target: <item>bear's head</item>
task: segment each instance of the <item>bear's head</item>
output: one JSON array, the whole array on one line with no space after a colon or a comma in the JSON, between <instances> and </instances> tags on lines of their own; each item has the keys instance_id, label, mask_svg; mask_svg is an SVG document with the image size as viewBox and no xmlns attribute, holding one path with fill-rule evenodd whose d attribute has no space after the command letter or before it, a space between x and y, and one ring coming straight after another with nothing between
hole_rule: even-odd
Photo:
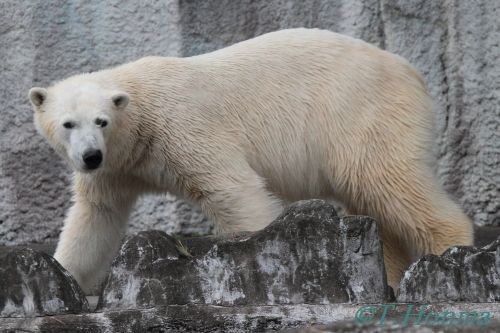
<instances>
[{"instance_id":1,"label":"bear's head","mask_svg":"<svg viewBox=\"0 0 500 333\"><path fill-rule=\"evenodd\" d=\"M68 82L63 82L48 88L33 87L29 92L29 98L33 106L35 123L36 128L49 142L54 149L69 162L74 169L81 172L91 172L105 167L107 158L107 152L112 134L119 125L120 113L126 112L126 108L129 103L129 96L124 92L105 89L96 83Z\"/></svg>"}]
</instances>

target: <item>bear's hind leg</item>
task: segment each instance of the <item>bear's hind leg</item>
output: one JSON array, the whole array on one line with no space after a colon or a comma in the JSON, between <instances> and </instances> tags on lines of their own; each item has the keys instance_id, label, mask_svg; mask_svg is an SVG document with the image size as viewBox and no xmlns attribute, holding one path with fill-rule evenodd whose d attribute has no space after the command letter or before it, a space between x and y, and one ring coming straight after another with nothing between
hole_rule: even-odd
<instances>
[{"instance_id":1,"label":"bear's hind leg","mask_svg":"<svg viewBox=\"0 0 500 333\"><path fill-rule=\"evenodd\" d=\"M349 210L359 214L371 216L378 221L380 237L384 243L384 255L389 283L395 290L399 285L399 281L404 271L412 261L425 254L440 254L452 245L472 245L472 222L448 196L443 190L435 178L424 175L420 172L407 170L405 174L388 174L384 177L366 179L362 190L358 191L355 196L356 200L349 202Z\"/></svg>"},{"instance_id":2,"label":"bear's hind leg","mask_svg":"<svg viewBox=\"0 0 500 333\"><path fill-rule=\"evenodd\" d=\"M473 224L471 220L453 200L449 196L439 189L429 195L429 204L432 204L431 214L429 214L430 219L423 219L432 234L432 241L427 252L440 255L447 249L452 246L458 246L462 245L467 246L473 245Z\"/></svg>"},{"instance_id":3,"label":"bear's hind leg","mask_svg":"<svg viewBox=\"0 0 500 333\"><path fill-rule=\"evenodd\" d=\"M384 262L387 275L387 282L395 291L398 289L400 280L404 272L412 262L412 258L406 245L402 243L401 239L395 235L387 232L380 232L379 235L383 245Z\"/></svg>"}]
</instances>

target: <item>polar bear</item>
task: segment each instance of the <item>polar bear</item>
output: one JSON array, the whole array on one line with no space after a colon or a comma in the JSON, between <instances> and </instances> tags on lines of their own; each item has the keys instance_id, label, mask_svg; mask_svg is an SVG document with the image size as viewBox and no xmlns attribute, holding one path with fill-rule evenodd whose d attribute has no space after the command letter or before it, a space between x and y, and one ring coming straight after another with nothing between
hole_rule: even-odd
<instances>
[{"instance_id":1,"label":"polar bear","mask_svg":"<svg viewBox=\"0 0 500 333\"><path fill-rule=\"evenodd\" d=\"M29 93L37 129L74 169L74 204L69 211L54 257L73 275L86 292L102 277L119 248L131 209L139 195L170 192L199 204L203 212L214 220L220 232L251 231L263 228L277 217L286 203L309 198L335 199L343 203L348 213L368 215L378 220L387 270L389 284L396 288L404 270L415 257L427 253L439 254L452 245L469 245L473 242L471 221L441 188L433 171L432 149L434 116L432 102L418 73L402 58L359 40L324 30L310 29L290 29L271 33L210 53L186 58L148 57L110 69L74 76L46 88L32 88Z\"/></svg>"}]
</instances>

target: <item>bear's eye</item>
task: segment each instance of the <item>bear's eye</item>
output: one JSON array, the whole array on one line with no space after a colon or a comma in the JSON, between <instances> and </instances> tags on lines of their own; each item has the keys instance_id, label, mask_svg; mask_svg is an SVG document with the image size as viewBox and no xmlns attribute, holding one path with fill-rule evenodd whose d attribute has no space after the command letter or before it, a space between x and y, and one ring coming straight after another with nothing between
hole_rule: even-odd
<instances>
[{"instance_id":1,"label":"bear's eye","mask_svg":"<svg viewBox=\"0 0 500 333\"><path fill-rule=\"evenodd\" d=\"M63 125L66 129L71 129L75 127L73 126L75 126L73 122L72 122L66 121L68 122L64 122Z\"/></svg>"},{"instance_id":2,"label":"bear's eye","mask_svg":"<svg viewBox=\"0 0 500 333\"><path fill-rule=\"evenodd\" d=\"M107 121L103 119L98 118L96 119L95 120L95 124L98 126L102 127L106 127L108 123Z\"/></svg>"}]
</instances>

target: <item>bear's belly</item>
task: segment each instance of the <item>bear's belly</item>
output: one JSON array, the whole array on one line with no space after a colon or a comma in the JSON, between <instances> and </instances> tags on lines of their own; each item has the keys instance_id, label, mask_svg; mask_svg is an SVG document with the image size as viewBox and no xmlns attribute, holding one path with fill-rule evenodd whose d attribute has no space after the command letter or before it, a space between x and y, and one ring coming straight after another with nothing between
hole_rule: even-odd
<instances>
[{"instance_id":1,"label":"bear's belly","mask_svg":"<svg viewBox=\"0 0 500 333\"><path fill-rule=\"evenodd\" d=\"M308 160L298 161L287 160L285 161L273 161L276 163L258 163L260 162L251 163L251 167L255 170L260 177L265 180L268 190L283 200L290 202L301 200L317 198L332 198L334 195L331 184L317 161L312 161Z\"/></svg>"}]
</instances>

